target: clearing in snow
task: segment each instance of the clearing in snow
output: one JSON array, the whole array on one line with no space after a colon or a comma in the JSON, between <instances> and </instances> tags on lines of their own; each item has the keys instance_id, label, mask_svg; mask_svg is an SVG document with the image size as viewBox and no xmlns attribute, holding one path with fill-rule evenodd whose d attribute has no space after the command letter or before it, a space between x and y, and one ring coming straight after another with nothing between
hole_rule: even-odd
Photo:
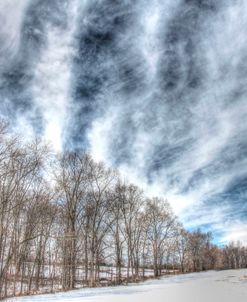
<instances>
[{"instance_id":1,"label":"clearing in snow","mask_svg":"<svg viewBox=\"0 0 247 302\"><path fill-rule=\"evenodd\" d=\"M230 302L234 301L239 302L247 302L247 268L240 270L214 271L173 276L145 282L138 285L134 285L114 287L109 287L77 290L64 293L59 293L47 295L24 297L8 299L8 302L50 302L54 301L67 302L87 302L91 301L98 302L109 302L114 301L123 302L140 301L145 302L149 301L162 302L166 301L175 302L214 302L219 301Z\"/></svg>"}]
</instances>

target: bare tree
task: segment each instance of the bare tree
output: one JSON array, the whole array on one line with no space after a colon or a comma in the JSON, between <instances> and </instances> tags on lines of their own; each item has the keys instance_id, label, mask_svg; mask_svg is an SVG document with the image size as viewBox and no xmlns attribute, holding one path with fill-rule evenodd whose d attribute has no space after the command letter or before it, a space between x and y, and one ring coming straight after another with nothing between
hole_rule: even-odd
<instances>
[{"instance_id":1,"label":"bare tree","mask_svg":"<svg viewBox=\"0 0 247 302\"><path fill-rule=\"evenodd\" d=\"M6 137L4 140L2 132L1 141L1 150L4 151L1 157L0 166L0 239L0 296L7 296L8 278L8 272L11 268L13 261L18 265L14 269L18 271L20 268L21 255L29 243L33 240L35 236L32 231L27 229L25 222L28 214L27 210L30 193L34 186L39 180L41 176L44 159L48 151L47 147L43 145L37 140L29 144L23 144L19 139Z\"/></svg>"},{"instance_id":2,"label":"bare tree","mask_svg":"<svg viewBox=\"0 0 247 302\"><path fill-rule=\"evenodd\" d=\"M111 190L114 185L116 180L116 176L115 172L110 169L106 169L102 163L97 164L95 163L91 163L90 168L90 183L89 190L87 196L87 201L85 211L85 216L87 221L88 230L87 228L88 236L89 266L89 286L95 286L95 283L99 269L100 263L104 254L105 242L104 240L107 234L114 219L110 214L112 206L112 197Z\"/></svg>"},{"instance_id":3,"label":"bare tree","mask_svg":"<svg viewBox=\"0 0 247 302\"><path fill-rule=\"evenodd\" d=\"M205 248L207 244L208 240L211 235L212 234L207 233L203 233L200 229L197 229L197 230L189 234L189 241L188 243L190 256L192 263L192 270L196 272L201 270L206 268L203 267L203 256Z\"/></svg>"},{"instance_id":4,"label":"bare tree","mask_svg":"<svg viewBox=\"0 0 247 302\"><path fill-rule=\"evenodd\" d=\"M146 277L145 270L152 267L154 276L159 277L164 271L168 273L171 268L173 272L197 271L218 268L247 268L247 249L239 243L231 243L221 248L213 244L212 234L200 231L188 232L177 221L168 202L160 198L146 198L142 190L133 184L124 183L116 172L105 167L103 163L96 163L89 155L82 152L64 152L55 158L49 151L49 147L37 140L25 144L21 138L8 133L7 123L0 122L0 299L11 295L41 293L45 291L52 292L59 289L68 290L80 286L96 286L101 284L103 266L107 266L107 283L114 284L135 281Z\"/></svg>"},{"instance_id":5,"label":"bare tree","mask_svg":"<svg viewBox=\"0 0 247 302\"><path fill-rule=\"evenodd\" d=\"M120 204L122 217L123 217L123 227L122 232L126 242L127 246L127 282L131 281L130 280L130 273L132 277L136 274L138 274L139 260L134 256L138 256L138 254L135 255L135 246L137 254L137 245L139 245L140 239L140 232L141 228L138 229L138 221L141 221L140 215L140 211L143 199L143 192L137 186L131 185L121 184L118 188L118 200ZM134 273L135 266L136 269Z\"/></svg>"},{"instance_id":6,"label":"bare tree","mask_svg":"<svg viewBox=\"0 0 247 302\"><path fill-rule=\"evenodd\" d=\"M189 234L180 224L177 229L176 236L176 250L178 255L178 259L180 266L182 274L183 273L185 272L186 257L188 256L188 252L189 248L188 244L189 238Z\"/></svg>"},{"instance_id":7,"label":"bare tree","mask_svg":"<svg viewBox=\"0 0 247 302\"><path fill-rule=\"evenodd\" d=\"M87 187L92 176L91 173L92 159L87 155L83 153L81 154L74 152L69 152L64 154L59 158L56 170L54 174L58 190L61 194L59 204L61 208L62 221L64 222L63 235L64 239L63 244L63 288L67 290L75 288L76 276L76 269L78 236L79 236L78 232L81 228L84 218L85 205L87 197Z\"/></svg>"},{"instance_id":8,"label":"bare tree","mask_svg":"<svg viewBox=\"0 0 247 302\"><path fill-rule=\"evenodd\" d=\"M152 248L153 264L154 270L154 274L156 277L160 275L162 267L164 255L165 241L170 237L174 236L174 229L176 222L176 218L173 214L168 202L157 198L152 198L147 203L146 209L148 225L148 238L151 244Z\"/></svg>"}]
</instances>

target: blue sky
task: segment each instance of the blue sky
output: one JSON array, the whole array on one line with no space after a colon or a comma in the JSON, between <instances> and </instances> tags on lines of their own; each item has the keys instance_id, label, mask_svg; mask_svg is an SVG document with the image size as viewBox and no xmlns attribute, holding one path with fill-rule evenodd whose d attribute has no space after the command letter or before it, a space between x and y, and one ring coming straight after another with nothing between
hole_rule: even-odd
<instances>
[{"instance_id":1,"label":"blue sky","mask_svg":"<svg viewBox=\"0 0 247 302\"><path fill-rule=\"evenodd\" d=\"M59 151L65 148L82 148L88 150L96 160L102 160L110 166L117 167L126 178L142 187L148 195L166 197L171 204L175 212L188 229L200 227L213 231L219 243L237 240L247 243L247 142L246 138L247 124L247 62L246 58L247 48L246 30L247 26L247 3L243 0L162 0L111 1L107 0L52 0L5 0L0 3L0 109L1 116L10 120L13 129L23 133L27 138L38 135L51 142L52 146Z\"/></svg>"}]
</instances>

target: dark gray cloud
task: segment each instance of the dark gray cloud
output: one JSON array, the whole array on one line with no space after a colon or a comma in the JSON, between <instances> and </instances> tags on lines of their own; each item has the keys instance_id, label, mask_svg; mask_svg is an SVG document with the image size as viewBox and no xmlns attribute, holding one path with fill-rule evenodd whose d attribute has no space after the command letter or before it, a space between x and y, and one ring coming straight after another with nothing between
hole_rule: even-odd
<instances>
[{"instance_id":1,"label":"dark gray cloud","mask_svg":"<svg viewBox=\"0 0 247 302\"><path fill-rule=\"evenodd\" d=\"M187 227L193 228L199 226L216 231L221 240L241 239L247 242L246 217L247 167L246 123L247 112L246 97L247 65L246 61L247 41L245 29L247 25L247 5L244 0L215 1L211 0L138 0L134 1L86 0L23 1L9 0L0 5L0 16L3 25L0 31L0 114L12 118L14 127L21 127L27 134L38 133L51 141L56 149L81 147L90 151L96 159L105 161L110 165L117 166L129 178L144 187L149 194L166 196Z\"/></svg>"}]
</instances>

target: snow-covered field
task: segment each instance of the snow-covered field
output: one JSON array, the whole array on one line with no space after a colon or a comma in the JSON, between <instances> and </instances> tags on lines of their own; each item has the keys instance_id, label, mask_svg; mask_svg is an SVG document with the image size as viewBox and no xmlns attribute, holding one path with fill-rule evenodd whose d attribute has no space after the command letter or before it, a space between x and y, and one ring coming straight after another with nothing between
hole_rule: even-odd
<instances>
[{"instance_id":1,"label":"snow-covered field","mask_svg":"<svg viewBox=\"0 0 247 302\"><path fill-rule=\"evenodd\" d=\"M247 302L247 269L242 270L214 271L175 276L163 278L159 280L148 281L142 284L116 287L110 287L78 290L70 292L48 295L25 297L8 299L9 302L51 302L56 301L65 302L109 302L113 301L124 302L130 301L153 302L163 302L167 301L172 302L225 302Z\"/></svg>"}]
</instances>

